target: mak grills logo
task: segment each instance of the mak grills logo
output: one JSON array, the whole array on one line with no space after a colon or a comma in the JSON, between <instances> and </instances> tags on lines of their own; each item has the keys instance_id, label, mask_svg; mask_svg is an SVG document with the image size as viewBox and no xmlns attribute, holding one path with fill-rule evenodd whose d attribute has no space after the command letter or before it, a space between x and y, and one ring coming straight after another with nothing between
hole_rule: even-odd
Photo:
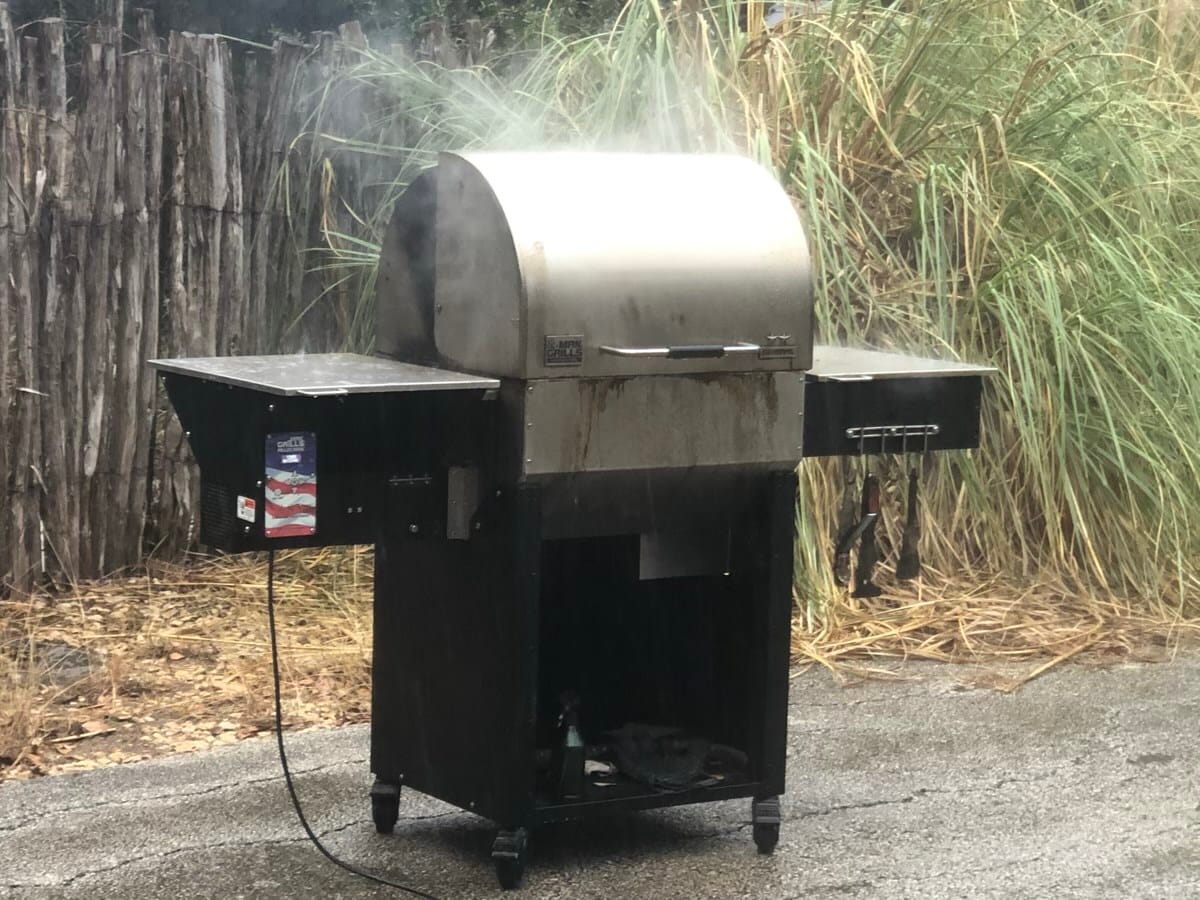
<instances>
[{"instance_id":1,"label":"mak grills logo","mask_svg":"<svg viewBox=\"0 0 1200 900\"><path fill-rule=\"evenodd\" d=\"M577 367L582 365L584 350L584 335L544 335L544 365L548 367Z\"/></svg>"},{"instance_id":2,"label":"mak grills logo","mask_svg":"<svg viewBox=\"0 0 1200 900\"><path fill-rule=\"evenodd\" d=\"M281 453L291 451L304 452L306 445L304 436L300 434L293 434L285 440L276 442L276 450Z\"/></svg>"}]
</instances>

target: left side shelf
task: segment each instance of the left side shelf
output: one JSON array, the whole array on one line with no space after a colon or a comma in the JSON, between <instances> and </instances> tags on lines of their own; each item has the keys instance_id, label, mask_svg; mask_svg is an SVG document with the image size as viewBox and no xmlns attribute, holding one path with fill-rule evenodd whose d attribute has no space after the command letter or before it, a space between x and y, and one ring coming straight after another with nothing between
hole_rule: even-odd
<instances>
[{"instance_id":1,"label":"left side shelf","mask_svg":"<svg viewBox=\"0 0 1200 900\"><path fill-rule=\"evenodd\" d=\"M450 467L480 465L490 404L482 402L500 386L498 380L355 354L302 355L155 360L150 363L160 372L200 469L200 541L212 549L228 552L375 542L381 523L401 516L428 537L445 531L447 486Z\"/></svg>"}]
</instances>

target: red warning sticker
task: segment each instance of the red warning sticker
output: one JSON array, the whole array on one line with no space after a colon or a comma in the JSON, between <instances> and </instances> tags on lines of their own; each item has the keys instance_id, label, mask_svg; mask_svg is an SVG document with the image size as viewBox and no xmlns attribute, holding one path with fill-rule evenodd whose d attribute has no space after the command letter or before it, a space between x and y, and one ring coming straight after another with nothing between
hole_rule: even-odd
<instances>
[{"instance_id":1,"label":"red warning sticker","mask_svg":"<svg viewBox=\"0 0 1200 900\"><path fill-rule=\"evenodd\" d=\"M254 498L239 495L237 498L237 505L236 512L237 518L252 523L256 520L256 502Z\"/></svg>"}]
</instances>

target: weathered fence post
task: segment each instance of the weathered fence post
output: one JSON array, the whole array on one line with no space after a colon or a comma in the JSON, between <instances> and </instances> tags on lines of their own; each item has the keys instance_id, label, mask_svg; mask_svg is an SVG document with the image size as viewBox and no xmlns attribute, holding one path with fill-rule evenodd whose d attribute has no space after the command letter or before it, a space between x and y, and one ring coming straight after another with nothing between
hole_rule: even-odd
<instances>
[{"instance_id":1,"label":"weathered fence post","mask_svg":"<svg viewBox=\"0 0 1200 900\"><path fill-rule=\"evenodd\" d=\"M76 571L79 552L77 504L72 498L76 482L77 419L71 419L76 385L77 342L71 330L78 319L68 277L67 227L72 189L68 176L68 163L73 137L72 123L68 120L64 28L61 18L38 22L39 55L37 68L40 78L45 130L40 172L43 182L35 226L39 236L38 281L41 305L39 320L39 372L41 396L41 444L42 528L50 566L70 578Z\"/></svg>"},{"instance_id":2,"label":"weathered fence post","mask_svg":"<svg viewBox=\"0 0 1200 900\"><path fill-rule=\"evenodd\" d=\"M28 563L22 552L26 524L20 494L22 490L21 455L23 438L17 431L21 405L19 401L20 375L18 371L22 337L19 323L26 314L28 299L20 296L16 286L6 275L12 271L15 256L19 256L23 230L20 194L12 196L22 182L19 124L16 110L19 81L19 49L6 4L0 3L0 112L0 192L0 306L0 474L4 475L3 490L4 511L0 511L0 584L13 582L24 577Z\"/></svg>"},{"instance_id":3,"label":"weathered fence post","mask_svg":"<svg viewBox=\"0 0 1200 900\"><path fill-rule=\"evenodd\" d=\"M105 572L108 537L105 512L113 485L111 417L119 399L113 396L114 323L118 312L113 280L119 264L114 265L113 224L118 214L114 180L117 154L116 91L117 29L107 25L91 25L86 31L77 124L76 179L78 205L71 224L76 256L82 261L76 276L76 292L81 296L83 344L82 407L77 411L84 423L80 493L80 569L89 572Z\"/></svg>"},{"instance_id":4,"label":"weathered fence post","mask_svg":"<svg viewBox=\"0 0 1200 900\"><path fill-rule=\"evenodd\" d=\"M168 46L166 141L172 179L166 194L168 224L165 252L168 281L160 330L160 352L170 355L203 356L236 352L242 340L241 323L245 295L241 160L229 49L213 35L172 34ZM186 546L193 536L198 505L196 476L185 437L174 415L163 409L162 440L155 463L159 488L156 518L163 528L160 539L168 550Z\"/></svg>"},{"instance_id":5,"label":"weathered fence post","mask_svg":"<svg viewBox=\"0 0 1200 900\"><path fill-rule=\"evenodd\" d=\"M30 152L29 114L18 111L26 92L22 86L21 46L15 35L6 4L0 4L0 147L0 176L4 179L0 218L0 305L5 311L0 343L4 347L0 370L0 415L4 415L0 436L5 462L4 545L8 555L8 566L0 566L0 575L7 573L6 580L18 583L28 582L37 564L39 539L37 467L40 442L36 438L38 410L37 347L36 314L31 265L33 234L30 228L28 203L21 190L28 181L23 170Z\"/></svg>"},{"instance_id":6,"label":"weathered fence post","mask_svg":"<svg viewBox=\"0 0 1200 900\"><path fill-rule=\"evenodd\" d=\"M223 133L212 135L215 143L224 142L224 201L218 214L222 230L219 261L219 280L216 299L218 303L218 352L225 354L244 354L249 352L244 332L245 298L246 294L245 267L243 177L237 101L239 97L233 81L233 65L228 44L210 36L209 41L219 60L222 77L219 83L211 82L213 89L220 91L220 102L225 108Z\"/></svg>"},{"instance_id":7,"label":"weathered fence post","mask_svg":"<svg viewBox=\"0 0 1200 900\"><path fill-rule=\"evenodd\" d=\"M130 281L140 276L141 298L140 310L131 309L129 313L140 317L140 343L132 385L135 402L133 455L130 468L129 511L123 540L130 563L140 558L148 508L151 467L151 449L154 442L157 380L144 362L157 356L159 335L160 238L164 111L162 43L154 32L152 13L141 8L137 12L136 33L144 76L143 129L127 153L130 199L136 205L136 193L140 189L143 213L137 212L139 222L146 221L138 236L144 236L145 245L139 267L130 266ZM133 170L141 165L145 171L144 183L136 186ZM128 122L126 130L137 127L137 122Z\"/></svg>"},{"instance_id":8,"label":"weathered fence post","mask_svg":"<svg viewBox=\"0 0 1200 900\"><path fill-rule=\"evenodd\" d=\"M144 362L157 343L157 268L158 191L161 185L162 94L158 83L162 67L156 54L147 11L141 11L138 26L139 40L151 40L151 45L125 55L120 86L120 119L116 179L117 251L114 255L114 326L117 331L113 393L114 472L107 530L114 540L106 564L108 568L131 565L139 560L141 536L145 520L146 470L153 424L152 403L154 382ZM147 340L147 327L154 341Z\"/></svg>"},{"instance_id":9,"label":"weathered fence post","mask_svg":"<svg viewBox=\"0 0 1200 900\"><path fill-rule=\"evenodd\" d=\"M278 195L291 189L294 143L304 121L299 102L308 48L294 41L277 41L272 52L272 67L265 120L263 151L258 164L255 207L261 214L259 222L263 232L254 239L252 292L255 296L253 314L257 317L262 345L283 350L282 333L268 330L267 303L292 305L292 262L296 255L296 244L293 238L293 223L283 214L288 202Z\"/></svg>"}]
</instances>

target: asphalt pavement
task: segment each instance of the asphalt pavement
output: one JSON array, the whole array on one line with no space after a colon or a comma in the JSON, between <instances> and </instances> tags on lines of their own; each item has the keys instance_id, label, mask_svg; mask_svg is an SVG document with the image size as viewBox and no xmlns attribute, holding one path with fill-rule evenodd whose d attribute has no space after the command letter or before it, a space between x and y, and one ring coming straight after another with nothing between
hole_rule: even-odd
<instances>
[{"instance_id":1,"label":"asphalt pavement","mask_svg":"<svg viewBox=\"0 0 1200 900\"><path fill-rule=\"evenodd\" d=\"M751 841L748 802L707 804L536 831L524 885L518 894L500 894L488 855L494 829L487 822L406 790L395 835L375 835L368 811L367 729L355 727L290 734L289 745L304 807L334 853L388 877L405 880L441 898L857 898L1200 898L1200 777L1197 770L1200 657L1190 656L1165 664L1055 670L1012 696L967 686L979 672L961 667L912 665L903 670L912 679L840 687L825 673L813 670L792 678L788 782L781 842L773 857L759 857ZM306 841L290 807L271 740L252 740L228 748L78 774L0 785L0 898L294 898L322 900L403 896L336 869Z\"/></svg>"}]
</instances>

